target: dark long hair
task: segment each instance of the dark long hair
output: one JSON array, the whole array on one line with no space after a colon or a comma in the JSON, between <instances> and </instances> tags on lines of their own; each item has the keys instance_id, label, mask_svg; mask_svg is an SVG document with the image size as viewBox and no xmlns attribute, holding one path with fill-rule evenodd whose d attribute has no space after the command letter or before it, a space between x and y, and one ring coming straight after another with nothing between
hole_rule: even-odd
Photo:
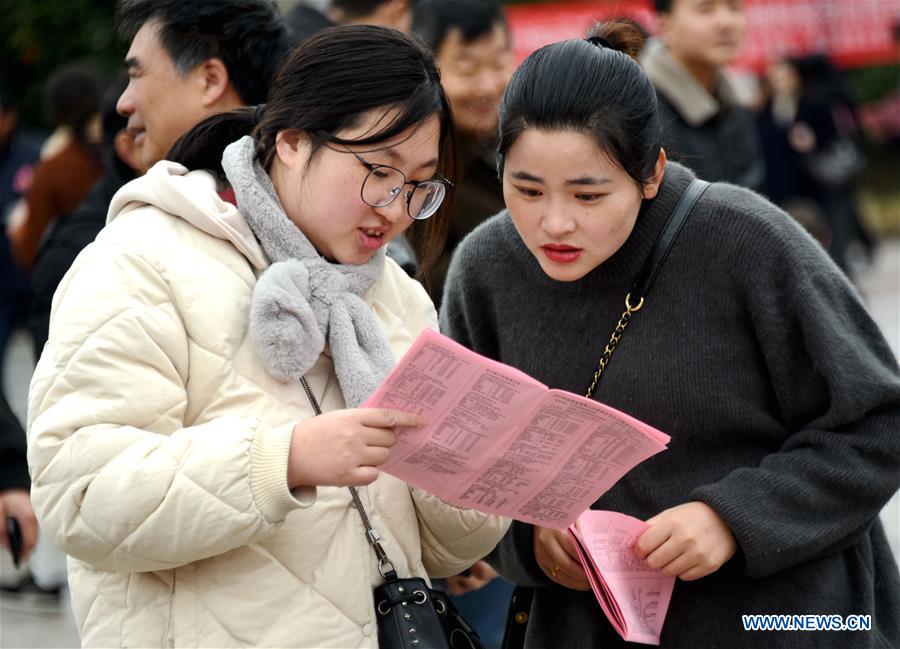
<instances>
[{"instance_id":1,"label":"dark long hair","mask_svg":"<svg viewBox=\"0 0 900 649\"><path fill-rule=\"evenodd\" d=\"M661 130L655 91L650 81L634 58L643 46L643 31L631 20L617 19L595 26L589 39L568 40L543 47L530 55L512 77L500 106L498 147L501 173L505 155L524 130L531 128L546 130L573 130L591 135L609 158L641 186L652 177L661 146Z\"/></svg>"},{"instance_id":2,"label":"dark long hair","mask_svg":"<svg viewBox=\"0 0 900 649\"><path fill-rule=\"evenodd\" d=\"M250 107L216 115L204 120L176 142L166 157L191 169L208 169L222 176L221 159L225 146L249 133L255 140L258 161L268 170L275 155L275 140L278 132L292 128L305 132L312 141L312 156L327 142L357 145L378 145L433 116L440 119L439 173L451 178L455 164L454 135L448 106L432 56L418 40L391 29L365 25L329 27L299 43L287 55L275 76L264 112ZM422 268L426 269L441 252L446 235L449 210L448 200L437 215L409 229L409 237L419 256ZM379 130L357 140L340 139L336 134L357 124L364 114L377 109L396 112L392 119L383 121Z\"/></svg>"}]
</instances>

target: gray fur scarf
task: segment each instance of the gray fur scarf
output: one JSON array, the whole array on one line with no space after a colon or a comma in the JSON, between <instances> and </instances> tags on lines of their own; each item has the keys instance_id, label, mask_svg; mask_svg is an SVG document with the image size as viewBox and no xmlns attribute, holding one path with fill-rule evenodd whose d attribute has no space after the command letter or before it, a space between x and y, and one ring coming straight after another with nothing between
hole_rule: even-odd
<instances>
[{"instance_id":1,"label":"gray fur scarf","mask_svg":"<svg viewBox=\"0 0 900 649\"><path fill-rule=\"evenodd\" d=\"M225 173L235 193L238 207L272 263L261 275L253 291L250 318L250 334L262 362L272 376L284 382L300 379L313 365L324 349L327 337L339 383L348 408L359 406L384 381L395 361L390 346L371 308L361 297L383 273L385 252L382 248L367 263L357 266L333 264L322 257L302 232L285 214L268 175L255 160L254 141L247 135L225 148L222 162Z\"/></svg>"}]
</instances>

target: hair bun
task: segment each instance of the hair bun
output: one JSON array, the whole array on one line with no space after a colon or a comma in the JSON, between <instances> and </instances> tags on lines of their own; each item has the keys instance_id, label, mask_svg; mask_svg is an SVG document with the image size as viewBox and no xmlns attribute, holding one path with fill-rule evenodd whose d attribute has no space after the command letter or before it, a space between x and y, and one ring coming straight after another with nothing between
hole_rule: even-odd
<instances>
[{"instance_id":1,"label":"hair bun","mask_svg":"<svg viewBox=\"0 0 900 649\"><path fill-rule=\"evenodd\" d=\"M646 39L646 33L634 20L627 18L616 18L606 21L596 23L587 34L587 40L596 46L609 48L623 53L634 59L640 55Z\"/></svg>"}]
</instances>

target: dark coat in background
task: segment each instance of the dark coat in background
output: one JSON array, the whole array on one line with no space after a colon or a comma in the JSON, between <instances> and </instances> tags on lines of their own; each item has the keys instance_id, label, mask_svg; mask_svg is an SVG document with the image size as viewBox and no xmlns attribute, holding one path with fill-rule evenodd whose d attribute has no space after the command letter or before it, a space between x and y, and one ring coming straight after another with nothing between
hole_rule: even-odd
<instances>
[{"instance_id":1,"label":"dark coat in background","mask_svg":"<svg viewBox=\"0 0 900 649\"><path fill-rule=\"evenodd\" d=\"M760 190L764 182L764 160L758 144L755 120L750 109L740 104L735 86L724 74L720 75L715 96L711 95L684 67L671 56L660 41L650 40L640 58L644 69L656 89L663 136L662 144L669 158L691 168L700 178L713 182L728 182L756 190Z\"/></svg>"},{"instance_id":2,"label":"dark coat in background","mask_svg":"<svg viewBox=\"0 0 900 649\"><path fill-rule=\"evenodd\" d=\"M0 491L11 489L30 489L30 481L26 458L26 436L21 424L11 409L4 395L0 392Z\"/></svg>"},{"instance_id":3,"label":"dark coat in background","mask_svg":"<svg viewBox=\"0 0 900 649\"><path fill-rule=\"evenodd\" d=\"M23 197L31 181L34 168L40 157L41 139L35 135L19 133L14 133L6 143L0 144L0 361L2 361L9 339L15 327L24 323L27 312L30 295L27 276L13 260L10 243L6 231L6 221L17 202Z\"/></svg>"},{"instance_id":4,"label":"dark coat in background","mask_svg":"<svg viewBox=\"0 0 900 649\"><path fill-rule=\"evenodd\" d=\"M59 221L55 228L42 245L31 273L31 282L33 294L28 324L34 342L35 358L38 358L47 340L52 299L58 285L80 252L94 240L105 224L110 201L121 186L134 177L134 172L117 160L108 165L104 173L91 189L81 204L66 218Z\"/></svg>"},{"instance_id":5,"label":"dark coat in background","mask_svg":"<svg viewBox=\"0 0 900 649\"><path fill-rule=\"evenodd\" d=\"M498 177L496 152L493 144L460 137L459 155L460 171L456 184L455 199L450 221L446 244L442 254L429 271L425 285L436 307L440 307L446 275L454 251L463 238L477 226L504 208L502 185Z\"/></svg>"}]
</instances>

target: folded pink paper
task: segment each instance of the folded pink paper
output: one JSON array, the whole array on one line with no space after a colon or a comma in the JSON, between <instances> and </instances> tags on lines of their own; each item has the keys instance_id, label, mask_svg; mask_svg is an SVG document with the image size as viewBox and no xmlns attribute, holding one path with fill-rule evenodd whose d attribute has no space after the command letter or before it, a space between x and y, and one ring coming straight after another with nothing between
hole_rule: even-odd
<instances>
[{"instance_id":1,"label":"folded pink paper","mask_svg":"<svg viewBox=\"0 0 900 649\"><path fill-rule=\"evenodd\" d=\"M672 595L675 578L666 576L635 556L633 549L634 542L648 526L638 519L617 512L588 510L581 514L575 524L568 528L595 595L606 617L625 641L659 645L662 628Z\"/></svg>"},{"instance_id":2,"label":"folded pink paper","mask_svg":"<svg viewBox=\"0 0 900 649\"><path fill-rule=\"evenodd\" d=\"M397 430L397 441L387 462L379 468L456 505L507 516L529 523L563 530L634 466L665 449L670 437L646 424L601 403L564 391L551 389L518 370L477 354L429 329L420 335L384 382L362 406L392 408L420 414L429 422L425 428Z\"/></svg>"}]
</instances>

